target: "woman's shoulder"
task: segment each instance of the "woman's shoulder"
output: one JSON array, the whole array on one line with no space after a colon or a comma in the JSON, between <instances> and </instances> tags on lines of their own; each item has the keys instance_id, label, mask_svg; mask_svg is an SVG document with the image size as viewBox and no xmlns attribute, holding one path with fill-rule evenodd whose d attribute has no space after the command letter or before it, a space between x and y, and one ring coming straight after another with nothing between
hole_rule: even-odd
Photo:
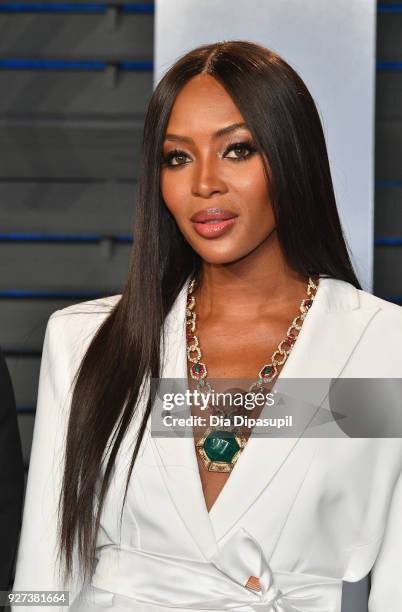
<instances>
[{"instance_id":1,"label":"woman's shoulder","mask_svg":"<svg viewBox=\"0 0 402 612\"><path fill-rule=\"evenodd\" d=\"M327 291L330 295L329 299L331 307L345 309L358 309L379 311L382 315L379 319L390 322L394 321L402 325L402 308L400 305L377 296L370 292L363 289L358 289L350 283L339 279L329 278L324 278Z\"/></svg>"},{"instance_id":2,"label":"woman's shoulder","mask_svg":"<svg viewBox=\"0 0 402 612\"><path fill-rule=\"evenodd\" d=\"M329 337L334 346L327 346L330 355L347 350L352 349L343 373L344 377L402 378L402 307L363 289L358 289L352 284L339 279L329 279L325 278L321 287L320 308L316 310L318 323L317 328L326 326L330 328L328 334L324 333L324 338Z\"/></svg>"},{"instance_id":3,"label":"woman's shoulder","mask_svg":"<svg viewBox=\"0 0 402 612\"><path fill-rule=\"evenodd\" d=\"M367 291L358 288L359 301L362 308L369 307L374 307L378 308L383 311L389 316L393 316L401 320L402 320L402 307L398 304L377 296Z\"/></svg>"},{"instance_id":4,"label":"woman's shoulder","mask_svg":"<svg viewBox=\"0 0 402 612\"><path fill-rule=\"evenodd\" d=\"M322 301L328 312L340 315L338 319L341 331L343 323L362 320L363 325L360 345L366 350L370 347L377 347L386 346L389 352L396 355L399 363L402 355L402 307L397 304L375 295L363 289L358 289L352 284L342 280L330 278L332 279L324 279ZM345 313L345 319L342 318Z\"/></svg>"},{"instance_id":5,"label":"woman's shoulder","mask_svg":"<svg viewBox=\"0 0 402 612\"><path fill-rule=\"evenodd\" d=\"M377 330L381 330L384 332L388 332L402 341L402 307L397 304L376 296L369 292L364 290L358 290L360 308L365 309L371 309L376 311L376 315L373 320L373 325Z\"/></svg>"},{"instance_id":6,"label":"woman's shoulder","mask_svg":"<svg viewBox=\"0 0 402 612\"><path fill-rule=\"evenodd\" d=\"M357 292L359 300L359 306L360 312L372 312L372 317L369 313L369 322L362 337L361 348L368 351L369 346L376 346L378 352L382 349L386 352L387 357L386 362L390 359L394 361L394 365L398 364L398 372L402 364L402 307L397 304L380 297L374 295L367 291L359 289Z\"/></svg>"},{"instance_id":7,"label":"woman's shoulder","mask_svg":"<svg viewBox=\"0 0 402 612\"><path fill-rule=\"evenodd\" d=\"M117 295L108 296L86 301L71 305L53 312L50 319L58 319L67 320L70 322L76 322L85 320L87 323L90 319L95 320L107 316L121 299L121 294L115 294Z\"/></svg>"},{"instance_id":8,"label":"woman's shoulder","mask_svg":"<svg viewBox=\"0 0 402 612\"><path fill-rule=\"evenodd\" d=\"M390 321L394 320L397 322L402 323L402 307L398 304L396 304L387 300L362 289L358 289L359 299L361 308L377 308L383 313L383 317Z\"/></svg>"},{"instance_id":9,"label":"woman's shoulder","mask_svg":"<svg viewBox=\"0 0 402 612\"><path fill-rule=\"evenodd\" d=\"M71 305L53 312L49 318L46 330L45 343L52 354L52 358L59 360L70 359L74 362L81 359L97 330L111 313L113 309L119 302L121 295L115 295L92 300L90 300Z\"/></svg>"},{"instance_id":10,"label":"woman's shoulder","mask_svg":"<svg viewBox=\"0 0 402 612\"><path fill-rule=\"evenodd\" d=\"M50 317L49 321L53 326L67 330L70 334L76 332L80 333L82 330L95 328L101 324L110 314L121 298L121 295L113 295L83 302L71 305L62 309L53 312Z\"/></svg>"}]
</instances>

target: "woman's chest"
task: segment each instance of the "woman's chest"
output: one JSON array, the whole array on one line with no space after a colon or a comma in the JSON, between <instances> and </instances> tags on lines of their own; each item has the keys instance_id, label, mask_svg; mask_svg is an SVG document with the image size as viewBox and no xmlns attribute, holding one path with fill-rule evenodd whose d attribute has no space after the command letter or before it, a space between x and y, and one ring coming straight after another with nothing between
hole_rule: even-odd
<instances>
[{"instance_id":1,"label":"woman's chest","mask_svg":"<svg viewBox=\"0 0 402 612\"><path fill-rule=\"evenodd\" d=\"M195 343L198 350L190 353L188 360L188 366L193 365L189 358L195 358L205 364L208 378L217 379L256 379L262 367L269 362L280 343L285 339L290 322L287 316L271 319L256 319L250 322L240 324L235 321L228 322L224 324L197 324L196 335L197 339ZM189 341L187 345L189 347L194 341Z\"/></svg>"}]
</instances>

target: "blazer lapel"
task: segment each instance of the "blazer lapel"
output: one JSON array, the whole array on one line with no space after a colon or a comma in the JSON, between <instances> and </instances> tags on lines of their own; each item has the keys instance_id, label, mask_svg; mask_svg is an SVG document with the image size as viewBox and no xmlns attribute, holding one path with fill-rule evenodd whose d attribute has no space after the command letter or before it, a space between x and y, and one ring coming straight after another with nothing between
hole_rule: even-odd
<instances>
[{"instance_id":1,"label":"blazer lapel","mask_svg":"<svg viewBox=\"0 0 402 612\"><path fill-rule=\"evenodd\" d=\"M186 528L193 538L203 556L208 559L217 552L217 544L205 502L195 451L193 437L152 437L151 442L154 449L154 454L169 495ZM186 323L186 311L187 291L190 278L188 278L165 321L164 329L165 343L165 350L162 368L162 378L181 379L187 380Z\"/></svg>"},{"instance_id":2,"label":"blazer lapel","mask_svg":"<svg viewBox=\"0 0 402 612\"><path fill-rule=\"evenodd\" d=\"M216 550L217 543L244 515L270 483L293 450L298 449L297 469L292 470L280 497L272 500L270 516L284 517L296 495L310 464L315 449L314 440L295 437L258 438L252 435L215 503L208 514L200 480L193 438L153 438L163 476L170 495L182 519L205 557L210 557ZM301 331L276 383L279 388L283 379L324 378L323 385L311 385L306 400L311 407L303 416L298 425L298 436L302 436L304 429L328 393L330 380L339 377L365 330L377 311L377 306L365 310L360 307L358 291L350 284L337 280L322 278L313 304L303 324ZM165 322L166 342L166 358L163 371L163 378L187 379L185 323L185 313L188 279ZM272 524L272 534L281 530L280 520L277 525Z\"/></svg>"}]
</instances>

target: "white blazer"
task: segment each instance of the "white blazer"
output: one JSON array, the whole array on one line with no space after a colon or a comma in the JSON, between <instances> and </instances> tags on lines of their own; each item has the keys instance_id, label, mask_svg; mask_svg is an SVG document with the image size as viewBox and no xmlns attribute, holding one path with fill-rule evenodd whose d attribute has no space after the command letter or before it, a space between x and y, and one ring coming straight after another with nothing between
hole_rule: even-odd
<instances>
[{"instance_id":1,"label":"white blazer","mask_svg":"<svg viewBox=\"0 0 402 612\"><path fill-rule=\"evenodd\" d=\"M402 438L251 438L212 508L207 513L192 438L154 438L148 426L131 479L120 531L119 515L138 417L133 423L117 457L111 485L105 502L97 544L97 562L90 585L83 585L78 571L69 585L59 583L56 560L56 503L59 493L72 378L94 333L120 296L78 304L53 313L49 321L44 344L38 400L14 590L70 590L70 609L79 612L100 610L148 612L210 610L233 610L247 612L341 612L342 581L359 581L372 570L372 584L369 603L369 612L400 612L402 604ZM402 378L402 309L342 281L322 278L315 300L279 378L328 378L347 377ZM167 348L162 377L186 378L185 308L188 278L166 320L164 330ZM244 586L250 575L259 577L262 588L259 593ZM14 607L13 612L38 610L42 607Z\"/></svg>"}]
</instances>

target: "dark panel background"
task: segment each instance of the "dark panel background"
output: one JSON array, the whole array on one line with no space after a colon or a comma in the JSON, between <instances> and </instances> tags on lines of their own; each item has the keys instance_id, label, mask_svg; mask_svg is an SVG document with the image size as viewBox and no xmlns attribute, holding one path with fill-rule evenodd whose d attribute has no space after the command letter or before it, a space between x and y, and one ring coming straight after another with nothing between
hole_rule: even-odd
<instances>
[{"instance_id":1,"label":"dark panel background","mask_svg":"<svg viewBox=\"0 0 402 612\"><path fill-rule=\"evenodd\" d=\"M14 385L26 472L29 464L42 345L47 321L51 313L70 304L108 294L120 293L127 271L144 115L152 92L153 74L153 3L149 1L86 1L85 5L93 5L96 11L82 11L82 2L72 2L73 11L55 12L49 2L46 11L35 11L34 2L24 2L34 10L4 11L4 2L0 2L0 343L4 350Z\"/></svg>"},{"instance_id":2,"label":"dark panel background","mask_svg":"<svg viewBox=\"0 0 402 612\"><path fill-rule=\"evenodd\" d=\"M376 188L375 193L375 236L374 259L374 294L402 304L402 131L402 3L395 2L378 3L377 28L377 63L375 136L376 140L375 163Z\"/></svg>"}]
</instances>

